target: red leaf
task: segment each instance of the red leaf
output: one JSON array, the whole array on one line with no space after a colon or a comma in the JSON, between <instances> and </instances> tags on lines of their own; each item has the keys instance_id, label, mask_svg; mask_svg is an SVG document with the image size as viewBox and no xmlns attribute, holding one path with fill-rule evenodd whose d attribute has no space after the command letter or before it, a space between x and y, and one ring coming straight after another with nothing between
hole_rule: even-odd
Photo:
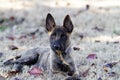
<instances>
[{"instance_id":1,"label":"red leaf","mask_svg":"<svg viewBox=\"0 0 120 80\"><path fill-rule=\"evenodd\" d=\"M33 75L38 76L42 74L42 70L41 69L37 67L33 67L30 71L27 72L31 75Z\"/></svg>"},{"instance_id":2,"label":"red leaf","mask_svg":"<svg viewBox=\"0 0 120 80\"><path fill-rule=\"evenodd\" d=\"M15 17L13 16L12 15L9 19L13 21L14 19L15 21Z\"/></svg>"},{"instance_id":3,"label":"red leaf","mask_svg":"<svg viewBox=\"0 0 120 80\"><path fill-rule=\"evenodd\" d=\"M95 54L89 54L87 57L87 59L97 59L97 55Z\"/></svg>"},{"instance_id":4,"label":"red leaf","mask_svg":"<svg viewBox=\"0 0 120 80\"><path fill-rule=\"evenodd\" d=\"M7 36L6 38L13 41L15 38L11 36Z\"/></svg>"}]
</instances>

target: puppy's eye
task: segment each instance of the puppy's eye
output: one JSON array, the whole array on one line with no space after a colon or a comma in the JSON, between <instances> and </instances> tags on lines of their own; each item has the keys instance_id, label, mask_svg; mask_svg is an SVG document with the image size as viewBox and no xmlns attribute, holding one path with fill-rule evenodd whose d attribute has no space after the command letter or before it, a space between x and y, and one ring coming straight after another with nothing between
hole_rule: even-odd
<instances>
[{"instance_id":1,"label":"puppy's eye","mask_svg":"<svg viewBox=\"0 0 120 80\"><path fill-rule=\"evenodd\" d=\"M62 39L66 39L66 35L63 35L62 33L61 37Z\"/></svg>"},{"instance_id":2,"label":"puppy's eye","mask_svg":"<svg viewBox=\"0 0 120 80\"><path fill-rule=\"evenodd\" d=\"M50 36L52 37L50 38L55 39L56 35L55 33Z\"/></svg>"}]
</instances>

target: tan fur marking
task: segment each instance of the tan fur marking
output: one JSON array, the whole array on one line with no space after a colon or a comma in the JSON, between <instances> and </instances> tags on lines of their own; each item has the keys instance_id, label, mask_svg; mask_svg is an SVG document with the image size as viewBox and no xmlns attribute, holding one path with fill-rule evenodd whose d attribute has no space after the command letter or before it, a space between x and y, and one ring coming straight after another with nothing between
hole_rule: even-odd
<instances>
[{"instance_id":1,"label":"tan fur marking","mask_svg":"<svg viewBox=\"0 0 120 80\"><path fill-rule=\"evenodd\" d=\"M69 66L69 65L64 59L62 56L62 55L61 51L57 50L56 51L57 53L60 58L63 62L65 64Z\"/></svg>"}]
</instances>

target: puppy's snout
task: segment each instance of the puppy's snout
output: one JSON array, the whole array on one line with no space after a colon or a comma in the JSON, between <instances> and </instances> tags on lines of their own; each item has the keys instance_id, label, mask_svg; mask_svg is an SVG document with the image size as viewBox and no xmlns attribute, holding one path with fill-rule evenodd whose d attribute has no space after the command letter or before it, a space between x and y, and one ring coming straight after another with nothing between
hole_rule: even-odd
<instances>
[{"instance_id":1,"label":"puppy's snout","mask_svg":"<svg viewBox=\"0 0 120 80\"><path fill-rule=\"evenodd\" d=\"M60 50L60 45L58 45L54 44L54 48L57 50Z\"/></svg>"}]
</instances>

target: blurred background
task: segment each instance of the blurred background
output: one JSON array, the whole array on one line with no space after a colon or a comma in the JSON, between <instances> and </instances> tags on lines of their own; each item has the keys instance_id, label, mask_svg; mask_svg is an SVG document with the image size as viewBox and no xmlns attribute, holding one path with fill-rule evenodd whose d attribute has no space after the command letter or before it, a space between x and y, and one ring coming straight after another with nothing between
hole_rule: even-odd
<instances>
[{"instance_id":1,"label":"blurred background","mask_svg":"<svg viewBox=\"0 0 120 80\"><path fill-rule=\"evenodd\" d=\"M21 37L23 38L27 37L30 38L27 42L29 46L29 43L31 39L32 36L36 41L37 43L39 40L42 42L38 44L40 44L40 46L43 42L42 41L44 41L48 42L47 40L41 39L44 37L44 33L45 19L47 14L50 13L54 16L56 23L56 24L61 25L63 24L63 20L66 15L69 14L73 22L74 26L74 32L75 36L79 36L78 37L87 35L87 37L91 37L91 36L95 38L99 37L103 37L110 40L111 39L111 35L114 36L114 31L115 33L115 34L119 34L120 18L119 14L120 12L120 1L118 0L0 0L0 40L12 38L13 42L17 40L18 40L16 44L20 41L21 43ZM40 37L41 38L37 40L35 36L37 32L41 35L36 37ZM96 31L96 27L98 31L95 35L94 33L94 30L93 31L90 29L95 28ZM100 30L105 29L106 31L99 34L99 30L102 31ZM24 39L22 43L26 42L24 41ZM30 33L34 32L33 33L33 34Z\"/></svg>"}]
</instances>

